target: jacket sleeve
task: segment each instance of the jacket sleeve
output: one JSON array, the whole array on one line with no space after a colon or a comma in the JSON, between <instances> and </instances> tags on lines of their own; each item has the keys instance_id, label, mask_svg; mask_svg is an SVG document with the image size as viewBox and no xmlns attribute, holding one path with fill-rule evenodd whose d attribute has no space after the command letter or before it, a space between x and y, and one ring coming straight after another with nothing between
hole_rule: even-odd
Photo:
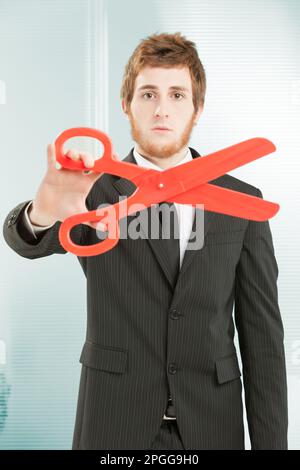
<instances>
[{"instance_id":1,"label":"jacket sleeve","mask_svg":"<svg viewBox=\"0 0 300 470\"><path fill-rule=\"evenodd\" d=\"M50 228L54 225L54 223L49 225L50 226L43 227L37 226L33 224L30 220L28 213L28 211L33 202L33 200L31 200L27 206L25 208L22 219L22 223L24 223L26 228L32 233L34 239L38 238L37 235L38 232L42 232Z\"/></svg>"},{"instance_id":2,"label":"jacket sleeve","mask_svg":"<svg viewBox=\"0 0 300 470\"><path fill-rule=\"evenodd\" d=\"M30 201L28 200L21 203L11 210L5 218L3 226L3 235L6 242L12 250L21 256L30 259L34 259L49 256L53 254L65 254L66 250L61 245L59 241L58 235L61 222L57 221L52 227L36 234L38 238L34 238L32 234L24 222L24 212L27 206ZM79 224L72 229L70 235L74 243L81 244L84 229L85 225Z\"/></svg>"},{"instance_id":3,"label":"jacket sleeve","mask_svg":"<svg viewBox=\"0 0 300 470\"><path fill-rule=\"evenodd\" d=\"M261 222L249 221L240 258L236 270L235 297L235 307L234 311L243 368L243 379L248 426L252 449L287 449L287 434L288 422L287 399L287 383L284 344L284 331L278 301L277 283L278 271L270 228L268 221ZM262 198L262 192L257 188L257 196Z\"/></svg>"}]
</instances>

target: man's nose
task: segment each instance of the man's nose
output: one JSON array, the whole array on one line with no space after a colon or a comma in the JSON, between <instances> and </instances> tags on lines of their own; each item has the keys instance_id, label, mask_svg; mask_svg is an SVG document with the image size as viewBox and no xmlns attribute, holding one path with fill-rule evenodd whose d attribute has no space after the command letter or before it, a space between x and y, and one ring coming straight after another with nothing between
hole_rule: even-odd
<instances>
[{"instance_id":1,"label":"man's nose","mask_svg":"<svg viewBox=\"0 0 300 470\"><path fill-rule=\"evenodd\" d=\"M155 110L155 115L169 115L169 111L167 102L164 100L160 100L160 101L157 106Z\"/></svg>"}]
</instances>

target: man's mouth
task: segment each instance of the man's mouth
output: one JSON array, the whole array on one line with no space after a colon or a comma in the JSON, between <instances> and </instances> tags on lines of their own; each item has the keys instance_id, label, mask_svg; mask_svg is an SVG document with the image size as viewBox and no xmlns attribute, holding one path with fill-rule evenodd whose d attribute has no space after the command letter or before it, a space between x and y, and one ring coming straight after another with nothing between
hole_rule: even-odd
<instances>
[{"instance_id":1,"label":"man's mouth","mask_svg":"<svg viewBox=\"0 0 300 470\"><path fill-rule=\"evenodd\" d=\"M171 130L171 129L160 127L155 127L157 128L153 128L152 130L158 132L170 132Z\"/></svg>"}]
</instances>

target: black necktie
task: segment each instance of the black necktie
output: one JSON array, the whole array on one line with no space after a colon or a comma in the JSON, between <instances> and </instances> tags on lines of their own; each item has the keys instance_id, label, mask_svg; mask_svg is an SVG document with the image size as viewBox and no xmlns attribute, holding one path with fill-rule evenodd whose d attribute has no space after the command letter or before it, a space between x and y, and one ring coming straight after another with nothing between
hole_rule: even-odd
<instances>
[{"instance_id":1,"label":"black necktie","mask_svg":"<svg viewBox=\"0 0 300 470\"><path fill-rule=\"evenodd\" d=\"M160 239L162 244L163 243L167 252L169 259L169 264L174 282L175 285L180 267L180 255L179 232L179 223L178 216L176 208L173 203L166 202L162 202L158 204L159 219L161 228L160 235Z\"/></svg>"}]
</instances>

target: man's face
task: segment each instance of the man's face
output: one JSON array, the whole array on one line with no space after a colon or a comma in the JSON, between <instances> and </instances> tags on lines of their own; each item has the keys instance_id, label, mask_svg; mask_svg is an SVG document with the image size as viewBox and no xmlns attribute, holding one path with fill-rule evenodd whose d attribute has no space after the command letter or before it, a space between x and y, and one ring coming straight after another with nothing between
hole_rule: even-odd
<instances>
[{"instance_id":1,"label":"man's face","mask_svg":"<svg viewBox=\"0 0 300 470\"><path fill-rule=\"evenodd\" d=\"M126 110L123 99L122 104L123 111L128 113L128 117L131 125L131 135L137 146L137 151L146 157L152 157L156 159L162 159L177 155L184 151L185 155L192 130L202 111L201 106L196 114L194 110L191 78L188 67L180 68L172 68L152 67L148 66L142 69L136 80L134 93L130 108ZM153 129L160 126L171 129L161 132Z\"/></svg>"}]
</instances>

